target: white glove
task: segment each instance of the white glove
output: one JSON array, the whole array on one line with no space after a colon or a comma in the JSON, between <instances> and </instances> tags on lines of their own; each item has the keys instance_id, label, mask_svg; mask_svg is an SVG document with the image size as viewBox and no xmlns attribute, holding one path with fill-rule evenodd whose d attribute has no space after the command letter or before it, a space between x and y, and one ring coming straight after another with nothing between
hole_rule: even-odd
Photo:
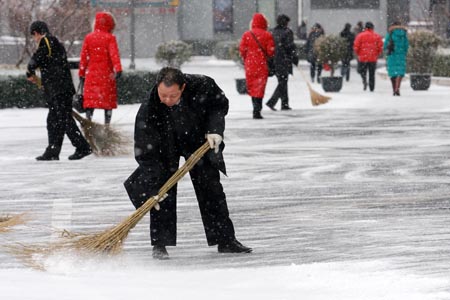
<instances>
[{"instance_id":1,"label":"white glove","mask_svg":"<svg viewBox=\"0 0 450 300\"><path fill-rule=\"evenodd\" d=\"M158 210L159 212L160 208L159 202L163 201L164 199L168 197L168 194L167 193L165 194L160 198L158 195L154 196L154 198L157 202L154 206L155 210Z\"/></svg>"},{"instance_id":2,"label":"white glove","mask_svg":"<svg viewBox=\"0 0 450 300\"><path fill-rule=\"evenodd\" d=\"M206 137L211 149L215 149L215 153L218 153L219 151L219 147L223 140L222 136L221 136L218 134L206 134Z\"/></svg>"}]
</instances>

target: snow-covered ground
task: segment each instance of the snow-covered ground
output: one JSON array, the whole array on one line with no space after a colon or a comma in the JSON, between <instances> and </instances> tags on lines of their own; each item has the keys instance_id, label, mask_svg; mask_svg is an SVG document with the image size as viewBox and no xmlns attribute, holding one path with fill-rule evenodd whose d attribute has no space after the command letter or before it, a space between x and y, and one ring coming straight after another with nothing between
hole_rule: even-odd
<instances>
[{"instance_id":1,"label":"snow-covered ground","mask_svg":"<svg viewBox=\"0 0 450 300\"><path fill-rule=\"evenodd\" d=\"M2 299L246 299L346 299L450 299L450 157L450 88L433 85L428 92L415 92L404 81L400 97L391 96L390 82L378 76L375 92L363 91L361 81L355 72L339 93L333 93L330 103L312 108L307 87L299 71L295 70L289 82L290 105L295 109L287 112L263 110L264 120L251 120L251 102L248 96L236 93L234 78L243 77L243 72L231 62L197 57L182 68L185 72L206 74L215 78L230 100L230 110L227 121L225 158L229 175L222 180L238 239L244 244L254 248L254 253L242 255L218 254L215 247L207 247L193 190L188 177L179 183L178 247L168 247L170 261L156 261L151 258L147 216L131 232L122 255L108 258L86 258L67 253L52 256L44 260L47 271L41 272L27 267L5 250L0 250L0 294ZM53 228L84 232L95 232L116 224L133 212L122 184L136 166L132 154L113 158L91 156L79 161L69 161L65 158L75 151L66 138L59 162L38 162L33 158L42 153L46 145L45 109L0 109L0 215L29 212L32 220L7 233L0 233L0 244L43 244L57 240ZM138 105L125 105L114 111L113 124L131 138ZM152 69L159 67L150 60L137 60L137 66ZM276 78L270 78L265 99L275 88ZM96 110L95 120L103 122L103 113ZM320 85L314 84L312 88L323 94Z\"/></svg>"}]
</instances>

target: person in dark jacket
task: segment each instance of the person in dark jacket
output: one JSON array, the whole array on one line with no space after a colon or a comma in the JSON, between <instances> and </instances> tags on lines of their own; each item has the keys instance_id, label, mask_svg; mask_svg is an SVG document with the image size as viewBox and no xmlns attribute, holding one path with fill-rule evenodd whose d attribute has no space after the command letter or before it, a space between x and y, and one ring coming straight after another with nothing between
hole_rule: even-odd
<instances>
[{"instance_id":1,"label":"person in dark jacket","mask_svg":"<svg viewBox=\"0 0 450 300\"><path fill-rule=\"evenodd\" d=\"M353 58L353 45L355 37L354 33L351 32L351 24L347 23L346 23L343 30L341 31L340 36L345 39L347 47L347 51L345 56L342 60L341 73L342 77L346 79L346 81L349 81L350 77L350 63Z\"/></svg>"},{"instance_id":2,"label":"person in dark jacket","mask_svg":"<svg viewBox=\"0 0 450 300\"><path fill-rule=\"evenodd\" d=\"M218 245L218 251L222 253L247 253L253 251L236 240L233 223L230 218L219 172L226 173L225 165L222 153L224 146L222 142L225 126L225 117L228 111L228 99L212 78L201 75L184 74L178 69L165 67L158 73L155 87L151 90L149 98L141 105L136 118L135 129L135 158L139 165L124 184L132 203L137 209L150 197L156 195L165 182L177 171L181 155L187 160L207 139L212 149L191 169L190 174L199 205L208 245ZM153 250L152 254L155 259L168 259L167 246L176 246L176 197L177 191L176 186L168 192L168 197L160 203L160 210L152 209L150 213L150 233Z\"/></svg>"},{"instance_id":3,"label":"person in dark jacket","mask_svg":"<svg viewBox=\"0 0 450 300\"><path fill-rule=\"evenodd\" d=\"M317 39L321 36L325 34L323 29L321 25L317 22L311 29L311 30L308 36L307 42L305 47L307 55L307 60L310 64L310 70L311 80L313 83L316 75L316 69L317 71L317 82L320 83L320 78L322 70L322 65L321 63L317 61L317 57L315 52L314 49L314 44Z\"/></svg>"},{"instance_id":4,"label":"person in dark jacket","mask_svg":"<svg viewBox=\"0 0 450 300\"><path fill-rule=\"evenodd\" d=\"M75 93L65 49L58 39L50 34L47 24L42 21L34 21L30 27L30 32L37 44L38 48L29 61L27 68L27 79L33 83L37 83L36 70L40 69L42 80L42 84L49 111L47 118L48 145L44 153L40 156L35 158L40 161L58 160L65 133L68 136L72 144L76 149L75 153L69 156L69 160L78 160L92 153L91 147L82 135L72 116L72 98Z\"/></svg>"},{"instance_id":5,"label":"person in dark jacket","mask_svg":"<svg viewBox=\"0 0 450 300\"><path fill-rule=\"evenodd\" d=\"M277 17L277 26L272 30L272 34L275 44L275 55L274 59L275 65L275 74L278 80L278 84L273 94L265 104L272 110L276 111L275 106L278 100L281 99L281 110L290 110L288 95L288 76L293 73L292 64L298 65L298 56L296 47L294 43L294 39L292 30L288 26L290 19L287 15L282 14Z\"/></svg>"}]
</instances>

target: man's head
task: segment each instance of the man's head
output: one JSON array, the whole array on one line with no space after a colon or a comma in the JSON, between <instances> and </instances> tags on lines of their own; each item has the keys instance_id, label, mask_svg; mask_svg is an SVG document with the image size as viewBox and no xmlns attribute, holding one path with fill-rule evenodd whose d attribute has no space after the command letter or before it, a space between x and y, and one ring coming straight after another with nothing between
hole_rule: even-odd
<instances>
[{"instance_id":1,"label":"man's head","mask_svg":"<svg viewBox=\"0 0 450 300\"><path fill-rule=\"evenodd\" d=\"M157 89L159 97L161 102L170 107L178 104L180 100L182 94L186 85L184 77L182 72L178 69L172 68L170 67L166 67L161 69L157 76L156 81Z\"/></svg>"},{"instance_id":2,"label":"man's head","mask_svg":"<svg viewBox=\"0 0 450 300\"><path fill-rule=\"evenodd\" d=\"M366 22L365 27L367 29L374 29L374 24L371 22Z\"/></svg>"},{"instance_id":3,"label":"man's head","mask_svg":"<svg viewBox=\"0 0 450 300\"><path fill-rule=\"evenodd\" d=\"M286 15L282 14L277 17L277 25L281 26L282 27L287 27L290 20L290 18Z\"/></svg>"},{"instance_id":4,"label":"man's head","mask_svg":"<svg viewBox=\"0 0 450 300\"><path fill-rule=\"evenodd\" d=\"M49 31L48 27L46 23L42 21L34 21L30 26L30 33L35 41L38 42L39 42L42 37L43 36L49 33Z\"/></svg>"}]
</instances>

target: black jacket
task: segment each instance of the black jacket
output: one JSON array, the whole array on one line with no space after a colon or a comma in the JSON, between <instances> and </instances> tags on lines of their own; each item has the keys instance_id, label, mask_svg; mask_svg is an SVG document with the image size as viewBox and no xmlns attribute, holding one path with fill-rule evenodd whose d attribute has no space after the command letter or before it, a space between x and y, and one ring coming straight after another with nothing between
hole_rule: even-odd
<instances>
[{"instance_id":1,"label":"black jacket","mask_svg":"<svg viewBox=\"0 0 450 300\"><path fill-rule=\"evenodd\" d=\"M272 31L272 33L275 45L275 55L274 59L276 72L277 75L285 75L292 74L292 64L298 65L298 55L296 47L294 43L294 38L292 30L286 27L276 26Z\"/></svg>"},{"instance_id":2,"label":"black jacket","mask_svg":"<svg viewBox=\"0 0 450 300\"><path fill-rule=\"evenodd\" d=\"M217 133L223 137L225 126L225 117L228 112L228 99L212 78L206 76L185 74L186 86L182 94L179 104L172 107L168 107L160 101L156 86L151 90L149 98L142 104L138 112L135 125L135 158L139 166L131 176L124 183L128 193L134 205L138 207L150 197L157 194L160 188L177 169L180 155L187 158L201 146L206 141L205 134L210 133ZM222 142L220 151L216 155L213 150L207 152L206 157L214 166L225 174L226 170L222 154L224 145Z\"/></svg>"},{"instance_id":3,"label":"black jacket","mask_svg":"<svg viewBox=\"0 0 450 300\"><path fill-rule=\"evenodd\" d=\"M38 48L29 61L27 69L27 77L35 74L36 69L40 69L44 91L47 97L52 98L56 96L56 95L65 94L69 97L75 94L75 90L73 84L69 66L67 59L67 55L64 46L59 42L57 38L47 33L40 41Z\"/></svg>"},{"instance_id":4,"label":"black jacket","mask_svg":"<svg viewBox=\"0 0 450 300\"><path fill-rule=\"evenodd\" d=\"M355 34L349 30L345 30L341 31L340 36L346 40L346 45L347 51L344 59L343 60L344 62L348 62L352 60L353 58L353 45L355 38Z\"/></svg>"}]
</instances>

